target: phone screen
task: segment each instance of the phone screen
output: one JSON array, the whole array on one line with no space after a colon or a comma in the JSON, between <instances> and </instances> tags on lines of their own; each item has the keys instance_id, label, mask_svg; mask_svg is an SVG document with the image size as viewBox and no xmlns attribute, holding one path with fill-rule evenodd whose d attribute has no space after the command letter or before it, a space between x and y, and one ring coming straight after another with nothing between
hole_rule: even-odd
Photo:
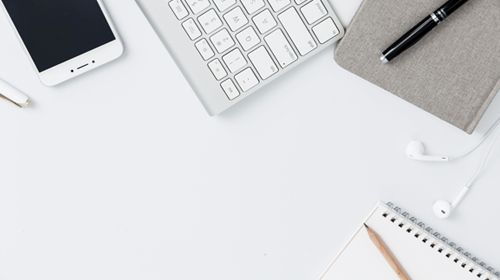
<instances>
[{"instance_id":1,"label":"phone screen","mask_svg":"<svg viewBox=\"0 0 500 280\"><path fill-rule=\"evenodd\" d=\"M97 1L93 0L2 0L11 18L35 64L40 73L68 60L92 50L116 39Z\"/></svg>"}]
</instances>

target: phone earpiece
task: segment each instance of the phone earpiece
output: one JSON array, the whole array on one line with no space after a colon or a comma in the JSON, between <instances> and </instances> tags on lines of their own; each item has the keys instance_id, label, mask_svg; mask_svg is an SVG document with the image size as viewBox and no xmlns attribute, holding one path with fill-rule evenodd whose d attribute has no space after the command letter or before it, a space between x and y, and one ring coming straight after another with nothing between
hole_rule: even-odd
<instances>
[{"instance_id":1,"label":"phone earpiece","mask_svg":"<svg viewBox=\"0 0 500 280\"><path fill-rule=\"evenodd\" d=\"M413 141L408 144L406 151L408 158L418 161L439 162L447 162L449 161L449 157L445 156L436 156L426 155L425 152L425 147L423 143L419 141Z\"/></svg>"}]
</instances>

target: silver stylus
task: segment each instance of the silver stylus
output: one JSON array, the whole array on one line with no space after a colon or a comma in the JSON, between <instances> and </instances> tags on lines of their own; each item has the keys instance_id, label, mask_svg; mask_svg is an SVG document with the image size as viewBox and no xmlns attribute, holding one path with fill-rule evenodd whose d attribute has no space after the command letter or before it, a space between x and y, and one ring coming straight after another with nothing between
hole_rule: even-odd
<instances>
[{"instance_id":1,"label":"silver stylus","mask_svg":"<svg viewBox=\"0 0 500 280\"><path fill-rule=\"evenodd\" d=\"M29 105L30 101L29 97L3 80L0 79L0 98L3 98L21 108L27 107Z\"/></svg>"}]
</instances>

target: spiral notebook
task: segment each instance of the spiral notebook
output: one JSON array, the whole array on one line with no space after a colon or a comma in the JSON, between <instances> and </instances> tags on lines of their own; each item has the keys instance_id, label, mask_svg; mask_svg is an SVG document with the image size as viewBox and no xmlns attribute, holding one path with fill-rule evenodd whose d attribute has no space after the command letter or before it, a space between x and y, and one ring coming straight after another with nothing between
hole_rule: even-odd
<instances>
[{"instance_id":1,"label":"spiral notebook","mask_svg":"<svg viewBox=\"0 0 500 280\"><path fill-rule=\"evenodd\" d=\"M472 133L491 102L500 89L500 23L500 0L476 0L468 2L413 47L388 64L382 64L379 59L381 52L421 20L437 9L446 0L364 0L348 28L345 36L335 52L335 59L339 65L351 72L467 132Z\"/></svg>"},{"instance_id":2,"label":"spiral notebook","mask_svg":"<svg viewBox=\"0 0 500 280\"><path fill-rule=\"evenodd\" d=\"M416 219L392 204L384 204L380 203L369 216L365 223L378 233L407 272L412 280L500 280L500 274L493 269L458 246ZM395 280L399 279L371 241L365 228L362 224L347 245L334 260L320 280L364 280L368 279L385 280Z\"/></svg>"}]
</instances>

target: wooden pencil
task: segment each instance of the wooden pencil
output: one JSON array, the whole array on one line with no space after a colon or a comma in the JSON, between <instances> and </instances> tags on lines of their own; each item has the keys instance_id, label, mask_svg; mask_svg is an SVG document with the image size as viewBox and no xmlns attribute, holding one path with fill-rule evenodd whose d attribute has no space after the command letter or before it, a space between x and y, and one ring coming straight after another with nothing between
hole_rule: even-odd
<instances>
[{"instance_id":1,"label":"wooden pencil","mask_svg":"<svg viewBox=\"0 0 500 280\"><path fill-rule=\"evenodd\" d=\"M387 262L396 273L398 277L402 280L411 280L411 279L406 272L394 255L387 246L378 234L372 229L368 225L364 224L370 238L374 245L376 246Z\"/></svg>"}]
</instances>

